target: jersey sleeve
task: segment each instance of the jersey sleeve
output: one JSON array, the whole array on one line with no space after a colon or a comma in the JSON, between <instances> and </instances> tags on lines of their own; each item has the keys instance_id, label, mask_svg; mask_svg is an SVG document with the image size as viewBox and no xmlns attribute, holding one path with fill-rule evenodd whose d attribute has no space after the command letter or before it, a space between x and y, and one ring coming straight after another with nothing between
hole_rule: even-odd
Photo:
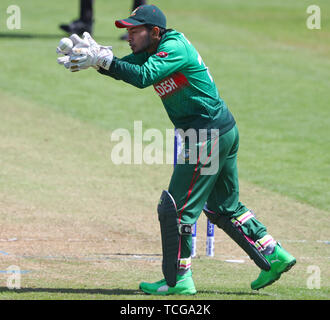
<instances>
[{"instance_id":1,"label":"jersey sleeve","mask_svg":"<svg viewBox=\"0 0 330 320\"><path fill-rule=\"evenodd\" d=\"M145 63L148 58L148 54L146 53L134 54L132 53L120 59L121 61L125 61L129 63L134 64L141 65Z\"/></svg>"},{"instance_id":2,"label":"jersey sleeve","mask_svg":"<svg viewBox=\"0 0 330 320\"><path fill-rule=\"evenodd\" d=\"M156 53L152 55L141 65L129 55L121 59L115 57L108 71L102 69L98 72L112 77L118 80L122 80L138 88L144 88L158 82L162 79L183 68L188 60L187 50L186 49L185 44L178 40L172 39L160 44Z\"/></svg>"}]
</instances>

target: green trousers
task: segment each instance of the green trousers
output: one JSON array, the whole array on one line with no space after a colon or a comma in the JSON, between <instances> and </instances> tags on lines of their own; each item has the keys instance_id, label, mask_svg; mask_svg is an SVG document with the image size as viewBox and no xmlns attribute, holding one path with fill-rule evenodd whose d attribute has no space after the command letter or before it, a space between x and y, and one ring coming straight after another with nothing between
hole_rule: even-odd
<instances>
[{"instance_id":1,"label":"green trousers","mask_svg":"<svg viewBox=\"0 0 330 320\"><path fill-rule=\"evenodd\" d=\"M189 144L188 140L184 146L180 155L181 159L175 167L171 179L168 190L176 202L179 223L188 224L194 224L199 217L205 204L211 210L217 214L221 215L225 215L231 218L240 216L248 210L239 200L239 186L237 164L237 156L239 145L239 133L236 125L224 135L211 137L195 144ZM254 241L258 240L267 234L265 226L254 218L246 222L242 227L243 232ZM187 258L191 256L191 250L192 236L181 236L179 258Z\"/></svg>"}]
</instances>

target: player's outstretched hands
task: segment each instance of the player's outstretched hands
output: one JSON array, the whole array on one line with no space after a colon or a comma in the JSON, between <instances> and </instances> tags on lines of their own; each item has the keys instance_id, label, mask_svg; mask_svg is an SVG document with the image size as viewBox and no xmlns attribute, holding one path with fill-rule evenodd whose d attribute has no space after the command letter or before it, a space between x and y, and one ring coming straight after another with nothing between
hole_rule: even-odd
<instances>
[{"instance_id":1,"label":"player's outstretched hands","mask_svg":"<svg viewBox=\"0 0 330 320\"><path fill-rule=\"evenodd\" d=\"M82 39L78 35L74 34L69 38L65 38L61 40L59 45L56 51L59 54L63 54L65 55L57 59L58 63L63 65L72 72L76 72L82 70L92 67L98 70L101 67L107 70L109 69L113 58L112 47L103 46L98 44L90 35L88 32L84 32ZM64 39L68 39L72 41L72 44L67 40Z\"/></svg>"},{"instance_id":2,"label":"player's outstretched hands","mask_svg":"<svg viewBox=\"0 0 330 320\"><path fill-rule=\"evenodd\" d=\"M57 60L57 61L60 65L64 65L65 68L70 69L70 55L72 55L72 49L75 47L80 48L85 47L89 47L89 42L85 39L80 38L77 34L73 34L68 38L62 38L59 43L58 47L56 49L56 53L60 55L61 55Z\"/></svg>"}]
</instances>

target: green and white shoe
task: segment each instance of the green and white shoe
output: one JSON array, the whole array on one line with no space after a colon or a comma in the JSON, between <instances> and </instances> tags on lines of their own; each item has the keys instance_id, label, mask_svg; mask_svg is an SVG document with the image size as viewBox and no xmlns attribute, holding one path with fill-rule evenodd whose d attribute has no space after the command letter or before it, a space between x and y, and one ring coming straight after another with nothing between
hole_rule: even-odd
<instances>
[{"instance_id":1,"label":"green and white shoe","mask_svg":"<svg viewBox=\"0 0 330 320\"><path fill-rule=\"evenodd\" d=\"M273 253L265 256L265 257L270 264L272 268L268 271L262 270L257 279L251 283L251 288L254 290L258 290L267 286L279 279L282 273L290 270L296 263L296 259L285 250L281 246L278 242Z\"/></svg>"},{"instance_id":2,"label":"green and white shoe","mask_svg":"<svg viewBox=\"0 0 330 320\"><path fill-rule=\"evenodd\" d=\"M186 274L182 275L177 275L177 282L174 288L167 285L165 278L159 281L154 283L150 283L144 282L140 283L139 288L141 290L146 294L159 295L193 295L197 293L192 277L192 273L190 269Z\"/></svg>"}]
</instances>

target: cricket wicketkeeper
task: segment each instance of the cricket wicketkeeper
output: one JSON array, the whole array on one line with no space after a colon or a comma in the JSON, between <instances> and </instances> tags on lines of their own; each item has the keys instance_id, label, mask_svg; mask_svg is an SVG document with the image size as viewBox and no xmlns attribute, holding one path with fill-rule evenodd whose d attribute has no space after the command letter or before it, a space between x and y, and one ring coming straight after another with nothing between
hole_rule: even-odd
<instances>
[{"instance_id":1,"label":"cricket wicketkeeper","mask_svg":"<svg viewBox=\"0 0 330 320\"><path fill-rule=\"evenodd\" d=\"M225 232L245 251L261 270L259 277L251 283L252 289L257 290L277 281L283 272L287 271L296 263L296 259L268 234L265 226L257 220L253 213L239 201L239 187L237 167L237 156L239 144L239 133L234 118L225 103L219 95L217 88L209 71L198 52L182 33L166 28L166 18L160 9L153 5L144 5L139 7L126 19L114 21L117 28L127 28L129 35L128 42L133 53L122 58L115 57L112 52L112 48L97 44L87 32L82 39L76 35L70 36L74 46L68 54L57 60L73 73L93 66L101 74L126 82L138 88L143 88L153 85L175 127L188 134L183 137L185 143L181 156L181 160L175 168L167 190L162 192L157 210L161 233L163 258L162 267L164 279L153 283L141 282L140 289L145 293L158 295L185 294L189 295L196 293L191 270L191 259L192 227L203 210L211 221ZM218 161L215 172L203 172L211 161ZM58 49L57 53L65 53Z\"/></svg>"}]
</instances>

